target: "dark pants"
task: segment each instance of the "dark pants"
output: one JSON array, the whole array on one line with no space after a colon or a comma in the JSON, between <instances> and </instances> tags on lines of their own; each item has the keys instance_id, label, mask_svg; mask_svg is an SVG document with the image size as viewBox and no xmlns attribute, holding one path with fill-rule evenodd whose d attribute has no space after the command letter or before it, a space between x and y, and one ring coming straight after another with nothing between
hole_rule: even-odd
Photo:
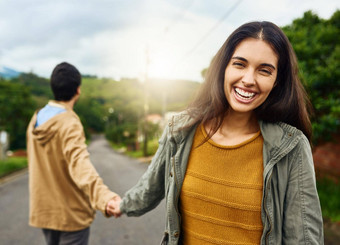
<instances>
[{"instance_id":1,"label":"dark pants","mask_svg":"<svg viewBox=\"0 0 340 245\"><path fill-rule=\"evenodd\" d=\"M88 226L88 228L78 231L68 232L64 231L60 231L48 229L42 229L47 245L86 245L88 244L90 229Z\"/></svg>"}]
</instances>

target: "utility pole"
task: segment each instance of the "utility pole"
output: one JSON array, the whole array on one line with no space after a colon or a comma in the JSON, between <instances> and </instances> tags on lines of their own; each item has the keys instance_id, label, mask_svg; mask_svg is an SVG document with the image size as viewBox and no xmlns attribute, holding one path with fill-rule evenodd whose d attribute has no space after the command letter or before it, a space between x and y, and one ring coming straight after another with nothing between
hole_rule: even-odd
<instances>
[{"instance_id":1,"label":"utility pole","mask_svg":"<svg viewBox=\"0 0 340 245\"><path fill-rule=\"evenodd\" d=\"M144 124L143 131L144 136L143 138L144 142L143 147L143 155L146 156L148 155L148 151L147 153L148 147L148 131L147 118L149 111L149 84L148 71L150 59L149 58L149 50L147 45L146 50L146 68L145 72L144 91Z\"/></svg>"},{"instance_id":2,"label":"utility pole","mask_svg":"<svg viewBox=\"0 0 340 245\"><path fill-rule=\"evenodd\" d=\"M167 91L165 87L163 87L162 90L162 110L163 118L165 118L165 115L167 111Z\"/></svg>"}]
</instances>

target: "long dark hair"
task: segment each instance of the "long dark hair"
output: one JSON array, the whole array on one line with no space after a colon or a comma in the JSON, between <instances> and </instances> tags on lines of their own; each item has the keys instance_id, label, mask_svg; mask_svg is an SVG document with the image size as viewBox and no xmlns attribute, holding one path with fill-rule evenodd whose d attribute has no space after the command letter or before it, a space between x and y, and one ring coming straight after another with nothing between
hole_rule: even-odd
<instances>
[{"instance_id":1,"label":"long dark hair","mask_svg":"<svg viewBox=\"0 0 340 245\"><path fill-rule=\"evenodd\" d=\"M254 111L258 119L269 122L284 122L300 129L310 141L312 132L309 116L311 109L309 100L303 86L298 77L298 66L296 56L292 47L288 39L281 29L271 22L264 21L246 23L235 30L228 38L214 57L210 65L206 74L205 79L196 97L188 107L188 111L193 119L191 125L200 122L204 124L211 121L213 126L208 134L208 139L218 130L229 107L224 90L224 82L225 70L236 48L241 42L247 38L259 39L267 42L278 56L278 71L275 85L265 102Z\"/></svg>"}]
</instances>

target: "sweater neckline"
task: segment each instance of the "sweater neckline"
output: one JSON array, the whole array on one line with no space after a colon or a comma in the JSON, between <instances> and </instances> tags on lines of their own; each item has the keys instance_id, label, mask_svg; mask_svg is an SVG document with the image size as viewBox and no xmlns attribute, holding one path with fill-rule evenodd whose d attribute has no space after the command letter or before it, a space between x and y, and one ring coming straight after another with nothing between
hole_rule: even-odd
<instances>
[{"instance_id":1,"label":"sweater neckline","mask_svg":"<svg viewBox=\"0 0 340 245\"><path fill-rule=\"evenodd\" d=\"M248 144L252 142L258 138L261 134L261 130L260 129L257 133L250 138L238 144L234 145L222 145L215 142L210 138L207 142L212 145L216 147L227 149L232 149L239 148ZM200 129L203 134L204 138L208 137L207 136L207 133L202 123L200 126Z\"/></svg>"}]
</instances>

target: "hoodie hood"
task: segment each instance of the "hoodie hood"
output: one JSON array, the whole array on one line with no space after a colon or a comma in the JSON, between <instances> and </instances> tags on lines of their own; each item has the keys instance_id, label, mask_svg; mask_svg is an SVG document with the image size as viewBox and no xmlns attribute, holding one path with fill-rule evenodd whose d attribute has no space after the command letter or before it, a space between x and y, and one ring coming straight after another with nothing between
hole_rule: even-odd
<instances>
[{"instance_id":1,"label":"hoodie hood","mask_svg":"<svg viewBox=\"0 0 340 245\"><path fill-rule=\"evenodd\" d=\"M36 111L32 119L28 128L29 131L31 131L32 137L37 140L40 144L44 145L50 141L58 131L59 129L62 125L63 120L60 120L64 117L69 113L73 112L69 110L66 111L61 113L51 118L47 121L41 125L35 127L37 118L37 115L38 111Z\"/></svg>"}]
</instances>

